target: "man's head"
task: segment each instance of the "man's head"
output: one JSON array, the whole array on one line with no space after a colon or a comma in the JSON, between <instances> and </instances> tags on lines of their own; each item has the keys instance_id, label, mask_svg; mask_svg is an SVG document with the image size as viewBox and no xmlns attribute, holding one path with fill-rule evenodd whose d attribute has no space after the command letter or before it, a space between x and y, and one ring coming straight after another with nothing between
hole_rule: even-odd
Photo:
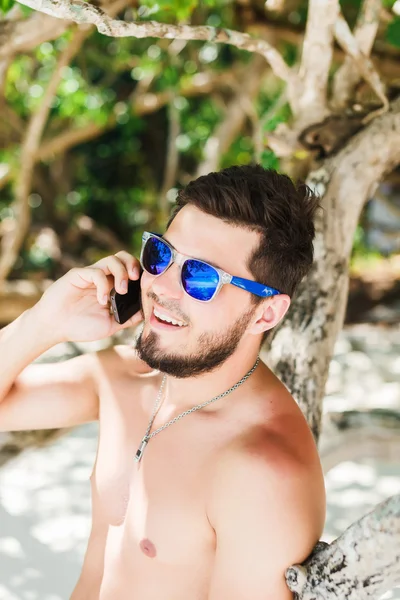
<instances>
[{"instance_id":1,"label":"man's head","mask_svg":"<svg viewBox=\"0 0 400 600\"><path fill-rule=\"evenodd\" d=\"M200 375L217 367L236 351L246 354L262 343L272 328L282 319L289 307L291 298L301 280L310 268L313 260L314 216L318 201L305 184L296 187L288 177L255 165L230 168L198 178L178 193L178 197L163 237L180 253L209 262L234 276L252 280L278 289L281 294L268 298L263 298L229 284L222 287L218 295L209 302L200 302L189 297L180 286L180 267L174 263L163 273L156 277L144 271L142 278L142 298L145 323L137 345L138 353L152 367L179 378ZM154 307L184 322L187 327L159 329L152 315Z\"/></svg>"}]
</instances>

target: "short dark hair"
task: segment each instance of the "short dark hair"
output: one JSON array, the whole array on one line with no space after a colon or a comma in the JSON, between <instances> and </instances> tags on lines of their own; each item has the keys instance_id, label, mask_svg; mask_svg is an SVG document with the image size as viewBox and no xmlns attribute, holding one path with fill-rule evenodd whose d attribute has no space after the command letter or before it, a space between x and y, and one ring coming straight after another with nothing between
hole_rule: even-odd
<instances>
[{"instance_id":1,"label":"short dark hair","mask_svg":"<svg viewBox=\"0 0 400 600\"><path fill-rule=\"evenodd\" d=\"M256 165L234 166L202 176L192 181L184 188L178 191L176 202L168 221L167 228L181 209L187 204L191 204L205 213L216 217L227 223L237 225L261 233L261 238L259 244L248 258L247 267L256 281L271 286L292 297L300 282L310 269L313 262L313 240L315 235L314 218L318 203L318 198L305 183L294 184L288 176L255 164ZM257 306L264 298L252 295L252 305ZM267 338L269 332L265 332L261 342Z\"/></svg>"}]
</instances>

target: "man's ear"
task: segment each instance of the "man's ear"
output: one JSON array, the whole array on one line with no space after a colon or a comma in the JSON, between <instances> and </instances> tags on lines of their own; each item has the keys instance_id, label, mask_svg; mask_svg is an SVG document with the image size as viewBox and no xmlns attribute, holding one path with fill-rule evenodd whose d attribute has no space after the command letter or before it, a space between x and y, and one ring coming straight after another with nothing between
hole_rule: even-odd
<instances>
[{"instance_id":1,"label":"man's ear","mask_svg":"<svg viewBox=\"0 0 400 600\"><path fill-rule=\"evenodd\" d=\"M290 297L285 294L280 294L267 299L258 306L255 312L257 319L248 330L249 333L255 334L259 334L274 327L282 320L289 308L291 301Z\"/></svg>"}]
</instances>

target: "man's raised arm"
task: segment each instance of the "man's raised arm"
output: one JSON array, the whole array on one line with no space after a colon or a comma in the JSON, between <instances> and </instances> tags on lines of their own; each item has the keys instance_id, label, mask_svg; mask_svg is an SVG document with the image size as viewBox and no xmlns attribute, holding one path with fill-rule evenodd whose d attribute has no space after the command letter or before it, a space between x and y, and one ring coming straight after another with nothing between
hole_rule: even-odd
<instances>
[{"instance_id":1,"label":"man's raised arm","mask_svg":"<svg viewBox=\"0 0 400 600\"><path fill-rule=\"evenodd\" d=\"M108 299L110 291L114 286L119 293L126 293L122 282L139 278L138 260L124 251L115 255L107 257L88 267L72 269L48 288L38 303L24 313L12 323L0 331L0 431L66 427L96 419L98 410L94 371L95 355L84 355L60 363L42 364L30 364L38 357L56 344L67 341L92 341L108 337L120 329L134 325L142 319L140 311L123 325L119 325L108 311Z\"/></svg>"}]
</instances>

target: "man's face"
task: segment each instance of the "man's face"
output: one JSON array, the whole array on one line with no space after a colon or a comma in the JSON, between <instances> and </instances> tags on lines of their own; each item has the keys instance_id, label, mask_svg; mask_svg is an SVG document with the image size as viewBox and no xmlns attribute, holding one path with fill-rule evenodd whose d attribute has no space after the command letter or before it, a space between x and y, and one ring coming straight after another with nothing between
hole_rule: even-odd
<instances>
[{"instance_id":1,"label":"man's face","mask_svg":"<svg viewBox=\"0 0 400 600\"><path fill-rule=\"evenodd\" d=\"M146 272L142 276L141 283L144 326L137 342L138 354L150 367L178 378L193 377L212 370L221 364L235 352L243 337L256 309L251 303L250 293L232 285L223 285L216 298L208 302L199 302L189 297L180 286L180 268L174 262L165 272L156 277ZM258 233L235 227L204 213L190 205L186 205L177 215L163 237L180 253L209 262L233 275L249 279L253 278L245 266L247 257L258 243ZM164 313L187 325L183 327L163 325L158 322L153 312L154 308L159 313Z\"/></svg>"}]
</instances>

